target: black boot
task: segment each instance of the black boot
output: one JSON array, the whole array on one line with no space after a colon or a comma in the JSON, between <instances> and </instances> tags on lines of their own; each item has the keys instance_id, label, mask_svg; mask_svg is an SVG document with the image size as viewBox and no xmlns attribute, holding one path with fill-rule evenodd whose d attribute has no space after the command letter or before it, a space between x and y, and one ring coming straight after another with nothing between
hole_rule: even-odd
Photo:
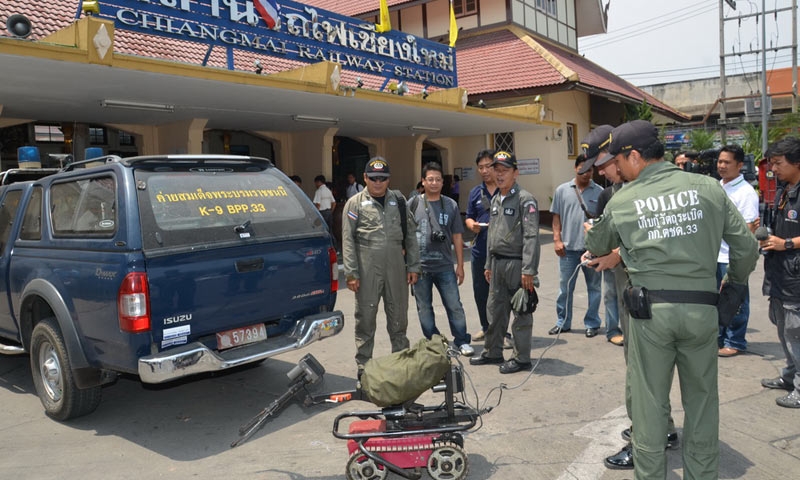
<instances>
[{"instance_id":1,"label":"black boot","mask_svg":"<svg viewBox=\"0 0 800 480\"><path fill-rule=\"evenodd\" d=\"M629 443L621 449L617 454L604 458L604 464L608 469L629 470L634 468L632 449L632 444Z\"/></svg>"}]
</instances>

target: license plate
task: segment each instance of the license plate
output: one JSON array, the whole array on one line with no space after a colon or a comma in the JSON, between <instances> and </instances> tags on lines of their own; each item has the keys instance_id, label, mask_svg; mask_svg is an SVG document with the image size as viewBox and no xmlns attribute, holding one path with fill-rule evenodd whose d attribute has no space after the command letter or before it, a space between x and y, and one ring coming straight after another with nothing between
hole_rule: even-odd
<instances>
[{"instance_id":1,"label":"license plate","mask_svg":"<svg viewBox=\"0 0 800 480\"><path fill-rule=\"evenodd\" d=\"M216 334L217 339L218 349L222 350L238 346L262 341L267 339L266 329L264 323L220 332Z\"/></svg>"}]
</instances>

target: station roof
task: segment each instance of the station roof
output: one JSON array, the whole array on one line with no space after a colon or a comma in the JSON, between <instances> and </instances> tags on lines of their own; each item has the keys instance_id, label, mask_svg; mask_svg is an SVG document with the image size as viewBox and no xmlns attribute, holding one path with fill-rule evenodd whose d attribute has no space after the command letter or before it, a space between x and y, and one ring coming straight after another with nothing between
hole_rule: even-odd
<instances>
[{"instance_id":1,"label":"station roof","mask_svg":"<svg viewBox=\"0 0 800 480\"><path fill-rule=\"evenodd\" d=\"M127 30L116 30L113 39L114 62L111 67L73 58L74 48L52 42L52 38L75 23L77 0L30 0L20 12L32 22L32 35L25 39L10 38L6 32L0 33L0 65L5 75L0 90L0 127L25 118L34 121L160 125L200 118L207 118L206 128L238 130L291 132L323 128L318 125L293 121L293 116L300 115L337 119L338 134L355 137L386 137L411 135L410 126L432 127L426 134L430 137L451 137L540 128L541 123L535 116L492 109L464 108L461 100L453 97L464 90L434 92L426 102L419 95L422 85L411 85L411 94L405 97L377 91L384 78L342 70L340 85L355 87L357 75L363 78L364 88L348 94L331 94L314 82L297 79L305 76L294 71L317 70L307 64L281 58L257 56L247 51L237 51L233 70L228 70L225 48L213 47L205 66L201 66L208 49L206 45L162 37L154 37ZM102 100L119 98L175 106L171 113L102 108ZM254 61L260 59L264 69L261 75L254 74Z\"/></svg>"}]
</instances>

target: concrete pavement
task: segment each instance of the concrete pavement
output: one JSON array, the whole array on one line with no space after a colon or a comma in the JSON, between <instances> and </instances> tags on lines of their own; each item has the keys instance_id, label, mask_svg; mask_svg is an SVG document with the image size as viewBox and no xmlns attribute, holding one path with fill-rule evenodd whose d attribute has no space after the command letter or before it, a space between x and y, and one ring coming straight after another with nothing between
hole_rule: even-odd
<instances>
[{"instance_id":1,"label":"concrete pavement","mask_svg":"<svg viewBox=\"0 0 800 480\"><path fill-rule=\"evenodd\" d=\"M345 442L330 435L334 417L342 412L375 409L373 404L360 402L305 408L294 402L238 449L229 448L240 426L287 389L286 373L304 353L312 353L326 368L325 382L314 391L342 390L354 385L353 294L345 289L339 292L337 308L344 311L348 323L342 335L250 368L161 386L145 386L133 378L123 378L103 390L103 402L94 414L62 424L46 418L32 386L27 357L0 357L0 477L10 479L190 479L205 478L327 480L343 478L348 457ZM624 444L618 433L628 426L623 403L624 364L622 349L607 342L604 335L586 339L581 328L587 301L584 283L579 279L575 297L573 330L556 339L545 332L555 323L555 299L558 287L558 270L549 232L543 229L540 302L534 321L533 359L543 359L525 384L527 374L499 375L496 366L465 367L476 393L467 398L491 405L501 400L496 390L486 399L492 388L505 383L501 403L482 419L482 426L464 437L470 464L469 479L632 479L632 472L607 470L602 464L603 457L615 453ZM760 293L763 267L760 263L751 279L751 312L748 354L719 360L721 479L791 479L800 469L800 411L778 407L773 400L783 392L761 388L760 378L776 376L784 361L774 328L767 318L767 301ZM468 272L461 292L471 332L479 325ZM682 478L681 450L668 451L668 479ZM680 434L683 417L677 375L670 401ZM422 337L412 298L409 316L409 337L412 343ZM387 333L379 325L375 356L390 353ZM437 323L443 332L449 332L444 311L435 294ZM420 401L434 405L442 400L441 394L425 393Z\"/></svg>"}]
</instances>

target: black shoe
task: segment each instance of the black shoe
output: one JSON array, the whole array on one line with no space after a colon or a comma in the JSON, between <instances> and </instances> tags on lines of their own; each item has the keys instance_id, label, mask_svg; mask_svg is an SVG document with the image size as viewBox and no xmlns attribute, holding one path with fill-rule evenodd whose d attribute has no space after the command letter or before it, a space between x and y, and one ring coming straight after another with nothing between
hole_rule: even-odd
<instances>
[{"instance_id":1,"label":"black shoe","mask_svg":"<svg viewBox=\"0 0 800 480\"><path fill-rule=\"evenodd\" d=\"M670 449L675 448L678 444L678 437L677 432L667 433L667 438L666 449ZM621 434L622 439L628 442L631 442L631 437L632 427L624 429Z\"/></svg>"},{"instance_id":2,"label":"black shoe","mask_svg":"<svg viewBox=\"0 0 800 480\"><path fill-rule=\"evenodd\" d=\"M521 371L531 371L532 365L530 362L524 363L519 362L515 359L511 359L503 363L499 368L499 372L502 374L508 374L515 373Z\"/></svg>"},{"instance_id":3,"label":"black shoe","mask_svg":"<svg viewBox=\"0 0 800 480\"><path fill-rule=\"evenodd\" d=\"M677 432L667 433L667 442L665 448L666 449L672 449L677 447L678 445L678 437Z\"/></svg>"},{"instance_id":4,"label":"black shoe","mask_svg":"<svg viewBox=\"0 0 800 480\"><path fill-rule=\"evenodd\" d=\"M550 335L556 335L560 333L564 333L572 331L571 330L571 328L563 328L556 325L548 331L549 336Z\"/></svg>"},{"instance_id":5,"label":"black shoe","mask_svg":"<svg viewBox=\"0 0 800 480\"><path fill-rule=\"evenodd\" d=\"M631 443L629 443L621 449L617 454L604 458L604 464L608 469L627 470L634 469L634 466Z\"/></svg>"},{"instance_id":6,"label":"black shoe","mask_svg":"<svg viewBox=\"0 0 800 480\"><path fill-rule=\"evenodd\" d=\"M797 391L793 391L787 395L782 397L778 397L776 400L777 405L787 408L800 408L800 395ZM502 373L502 366L501 371Z\"/></svg>"},{"instance_id":7,"label":"black shoe","mask_svg":"<svg viewBox=\"0 0 800 480\"><path fill-rule=\"evenodd\" d=\"M585 335L587 338L591 338L596 336L598 333L599 329L597 328L587 328L585 331Z\"/></svg>"},{"instance_id":8,"label":"black shoe","mask_svg":"<svg viewBox=\"0 0 800 480\"><path fill-rule=\"evenodd\" d=\"M505 361L503 357L492 358L481 354L480 356L471 358L469 361L470 365L480 365L497 364L501 364Z\"/></svg>"},{"instance_id":9,"label":"black shoe","mask_svg":"<svg viewBox=\"0 0 800 480\"><path fill-rule=\"evenodd\" d=\"M762 386L767 388L774 389L781 389L786 390L790 392L794 390L794 387L791 382L787 382L781 377L770 379L762 379L761 382Z\"/></svg>"}]
</instances>

